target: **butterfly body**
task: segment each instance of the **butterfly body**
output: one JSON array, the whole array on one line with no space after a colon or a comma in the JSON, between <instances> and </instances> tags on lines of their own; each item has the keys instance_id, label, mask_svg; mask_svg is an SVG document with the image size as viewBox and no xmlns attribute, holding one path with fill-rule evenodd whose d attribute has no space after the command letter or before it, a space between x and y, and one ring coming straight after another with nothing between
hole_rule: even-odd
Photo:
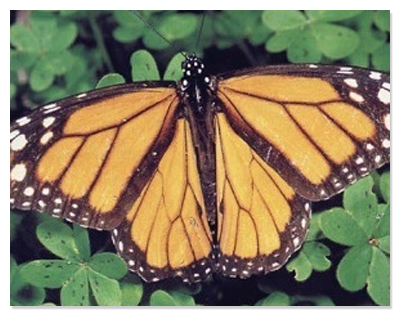
<instances>
[{"instance_id":1,"label":"butterfly body","mask_svg":"<svg viewBox=\"0 0 400 316\"><path fill-rule=\"evenodd\" d=\"M116 86L92 91L49 104L11 124L10 158L11 206L26 210L35 209L91 228L111 230L114 244L130 269L147 281L155 281L178 276L187 282L201 281L215 272L228 276L245 278L279 269L302 244L307 231L311 209L310 202L327 199L369 172L390 161L390 79L388 75L365 69L316 65L288 65L250 69L213 77L208 75L200 59L189 55L183 64L183 79L179 82L148 82Z\"/></svg>"}]
</instances>

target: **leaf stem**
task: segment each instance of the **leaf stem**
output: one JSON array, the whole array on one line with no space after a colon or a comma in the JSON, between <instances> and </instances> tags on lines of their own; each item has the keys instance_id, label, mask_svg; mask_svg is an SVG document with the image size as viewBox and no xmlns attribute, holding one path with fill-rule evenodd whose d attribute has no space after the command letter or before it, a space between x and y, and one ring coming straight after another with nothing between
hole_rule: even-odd
<instances>
[{"instance_id":1,"label":"leaf stem","mask_svg":"<svg viewBox=\"0 0 400 316\"><path fill-rule=\"evenodd\" d=\"M96 21L95 16L93 13L89 13L89 20L90 26L92 30L97 46L100 50L102 58L109 72L115 72L115 70L110 57L107 50L102 34L102 33Z\"/></svg>"}]
</instances>

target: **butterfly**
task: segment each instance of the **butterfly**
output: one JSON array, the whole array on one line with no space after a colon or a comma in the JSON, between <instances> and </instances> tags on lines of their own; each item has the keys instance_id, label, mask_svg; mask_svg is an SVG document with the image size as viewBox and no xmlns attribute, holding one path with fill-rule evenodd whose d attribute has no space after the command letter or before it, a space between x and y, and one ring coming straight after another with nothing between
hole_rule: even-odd
<instances>
[{"instance_id":1,"label":"butterfly","mask_svg":"<svg viewBox=\"0 0 400 316\"><path fill-rule=\"evenodd\" d=\"M187 55L182 65L183 77L179 82L145 82L112 86L87 92L45 105L11 124L10 145L10 178L12 207L24 210L36 210L91 228L110 231L117 251L129 268L149 283L176 276L189 283L206 279L214 272L225 276L245 278L279 269L304 242L311 213L311 201L324 200L342 191L349 185L390 160L390 79L388 74L360 68L314 64L272 66L243 70L215 76L209 75L202 60L194 55Z\"/></svg>"}]
</instances>

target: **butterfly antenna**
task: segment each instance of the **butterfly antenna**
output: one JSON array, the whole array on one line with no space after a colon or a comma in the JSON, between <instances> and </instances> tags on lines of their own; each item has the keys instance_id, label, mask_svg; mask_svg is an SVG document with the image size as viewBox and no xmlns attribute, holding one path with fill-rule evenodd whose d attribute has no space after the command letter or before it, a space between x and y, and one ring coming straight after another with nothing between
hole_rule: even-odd
<instances>
[{"instance_id":1,"label":"butterfly antenna","mask_svg":"<svg viewBox=\"0 0 400 316\"><path fill-rule=\"evenodd\" d=\"M204 25L206 15L205 12L203 12L200 23L199 31L198 32L196 41L195 50L197 53L199 46L200 40L202 33Z\"/></svg>"},{"instance_id":2,"label":"butterfly antenna","mask_svg":"<svg viewBox=\"0 0 400 316\"><path fill-rule=\"evenodd\" d=\"M170 45L173 45L173 43L169 40L162 34L151 24L140 14L138 10L131 10L132 13L147 27L163 40ZM185 52L181 51L180 52L186 59L187 55Z\"/></svg>"}]
</instances>

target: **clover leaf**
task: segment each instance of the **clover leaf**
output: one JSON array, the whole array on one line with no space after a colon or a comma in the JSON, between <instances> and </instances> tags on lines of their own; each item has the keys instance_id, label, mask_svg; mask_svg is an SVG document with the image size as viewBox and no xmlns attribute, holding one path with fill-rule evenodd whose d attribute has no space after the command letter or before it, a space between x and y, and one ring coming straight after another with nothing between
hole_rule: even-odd
<instances>
[{"instance_id":1,"label":"clover leaf","mask_svg":"<svg viewBox=\"0 0 400 316\"><path fill-rule=\"evenodd\" d=\"M31 261L23 267L21 272L25 280L29 283L34 286L53 289L61 288L61 304L65 306L80 306L92 305L96 303L103 306L121 305L122 299L121 290L117 281L126 275L127 271L126 265L120 257L112 253L101 253L90 256L90 247L88 235L86 230L76 225L72 228L61 221L45 221L38 226L37 231L38 240L52 253L62 259L41 260Z\"/></svg>"},{"instance_id":2,"label":"clover leaf","mask_svg":"<svg viewBox=\"0 0 400 316\"><path fill-rule=\"evenodd\" d=\"M343 201L344 208L334 208L324 213L321 217L321 228L325 236L335 242L349 247L347 252L338 265L337 278L341 286L348 291L357 291L367 286L367 291L374 302L380 305L390 305L390 261L389 257L390 249L390 204L378 204L378 198L372 190L374 185L372 176L362 179L345 191ZM386 181L381 179L383 190L387 196Z\"/></svg>"}]
</instances>

